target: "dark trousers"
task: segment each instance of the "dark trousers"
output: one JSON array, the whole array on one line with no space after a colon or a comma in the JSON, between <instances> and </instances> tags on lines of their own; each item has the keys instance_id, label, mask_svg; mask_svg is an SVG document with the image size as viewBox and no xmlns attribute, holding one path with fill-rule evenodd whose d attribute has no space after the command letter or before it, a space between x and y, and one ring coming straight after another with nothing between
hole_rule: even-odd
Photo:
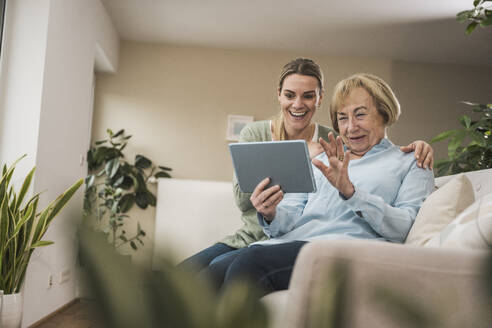
<instances>
[{"instance_id":1,"label":"dark trousers","mask_svg":"<svg viewBox=\"0 0 492 328\"><path fill-rule=\"evenodd\" d=\"M236 249L225 244L221 243L217 243L213 245L186 259L178 265L178 268L185 269L190 269L200 271L207 267L214 259L226 253L236 250Z\"/></svg>"},{"instance_id":2,"label":"dark trousers","mask_svg":"<svg viewBox=\"0 0 492 328\"><path fill-rule=\"evenodd\" d=\"M287 289L289 284L296 258L301 248L307 242L303 241L292 242L274 245L253 245L222 256L219 260L213 262L206 268L202 270L202 274L207 276L218 290L225 287L233 281L241 279L249 281L260 290L260 297L274 291Z\"/></svg>"}]
</instances>

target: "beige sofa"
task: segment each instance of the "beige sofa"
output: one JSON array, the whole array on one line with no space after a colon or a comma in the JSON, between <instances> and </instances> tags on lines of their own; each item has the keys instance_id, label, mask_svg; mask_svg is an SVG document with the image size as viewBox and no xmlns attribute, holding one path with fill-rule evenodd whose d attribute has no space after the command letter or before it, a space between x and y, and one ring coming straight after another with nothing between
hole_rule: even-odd
<instances>
[{"instance_id":1,"label":"beige sofa","mask_svg":"<svg viewBox=\"0 0 492 328\"><path fill-rule=\"evenodd\" d=\"M470 224L479 213L483 216L492 215L492 169L466 173L467 180L460 176L461 180L450 177L436 178L436 185L442 187L430 196L419 213L428 217L418 217L408 239L414 244L397 244L369 241L319 241L307 244L302 250L296 263L289 290L266 295L263 300L270 310L272 327L325 327L333 309L337 309L335 320L341 320L345 327L405 327L405 321L409 319L409 326L430 327L491 327L492 319L488 313L492 304L486 295L483 282L487 274L484 264L492 244L491 228L492 218L488 217L479 223L486 226L485 236L479 231L480 243L473 240L477 224ZM234 204L230 182L222 182L170 179L160 179L158 185L158 197L155 236L155 254L171 250L177 262L212 244L240 226L239 213ZM467 213L459 224L451 224L451 217L459 216L460 212ZM489 203L472 207L471 201L486 199ZM445 208L454 202L455 207ZM464 232L466 237L459 236Z\"/></svg>"}]
</instances>

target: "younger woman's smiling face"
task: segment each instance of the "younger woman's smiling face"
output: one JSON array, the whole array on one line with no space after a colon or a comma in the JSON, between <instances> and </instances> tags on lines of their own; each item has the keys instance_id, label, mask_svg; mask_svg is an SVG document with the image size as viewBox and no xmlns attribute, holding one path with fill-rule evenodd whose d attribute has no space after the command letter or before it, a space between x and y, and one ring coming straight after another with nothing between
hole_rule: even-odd
<instances>
[{"instance_id":1,"label":"younger woman's smiling face","mask_svg":"<svg viewBox=\"0 0 492 328\"><path fill-rule=\"evenodd\" d=\"M356 157L361 157L374 146L378 144L385 136L385 126L383 118L376 107L372 96L363 88L356 88L348 94L343 104L342 108L337 111L337 118L340 135L345 144Z\"/></svg>"},{"instance_id":2,"label":"younger woman's smiling face","mask_svg":"<svg viewBox=\"0 0 492 328\"><path fill-rule=\"evenodd\" d=\"M322 95L317 78L311 76L296 74L291 74L284 79L281 90L279 90L278 99L281 108L283 112L285 128L288 135L299 135L308 129L311 123L312 118L317 108L321 104Z\"/></svg>"}]
</instances>

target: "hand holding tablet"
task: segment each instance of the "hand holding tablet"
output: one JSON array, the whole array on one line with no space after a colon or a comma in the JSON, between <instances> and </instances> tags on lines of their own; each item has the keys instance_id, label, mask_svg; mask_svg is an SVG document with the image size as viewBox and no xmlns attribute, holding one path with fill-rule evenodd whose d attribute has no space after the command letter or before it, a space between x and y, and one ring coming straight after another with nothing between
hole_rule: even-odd
<instances>
[{"instance_id":1,"label":"hand holding tablet","mask_svg":"<svg viewBox=\"0 0 492 328\"><path fill-rule=\"evenodd\" d=\"M260 182L266 178L271 178L265 189L278 184L284 193L298 193L315 192L316 190L312 167L307 145L304 140L290 140L288 141L257 142L229 144L229 146L237 179L242 192L251 193Z\"/></svg>"},{"instance_id":2,"label":"hand holding tablet","mask_svg":"<svg viewBox=\"0 0 492 328\"><path fill-rule=\"evenodd\" d=\"M266 189L265 189L269 182L270 182L270 178L266 178L257 185L250 198L250 201L257 211L259 213L269 222L273 220L276 214L276 207L280 202L283 198L283 191L281 190L279 185L275 185Z\"/></svg>"}]
</instances>

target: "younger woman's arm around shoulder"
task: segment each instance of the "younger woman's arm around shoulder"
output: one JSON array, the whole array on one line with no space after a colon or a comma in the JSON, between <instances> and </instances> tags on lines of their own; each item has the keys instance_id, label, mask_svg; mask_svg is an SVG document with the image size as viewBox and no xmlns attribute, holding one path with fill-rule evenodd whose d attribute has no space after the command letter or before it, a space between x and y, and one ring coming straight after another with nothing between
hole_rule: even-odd
<instances>
[{"instance_id":1,"label":"younger woman's arm around shoulder","mask_svg":"<svg viewBox=\"0 0 492 328\"><path fill-rule=\"evenodd\" d=\"M414 152L414 155L417 161L417 165L418 167L431 170L433 168L434 160L434 151L432 147L426 142L421 140L417 140L406 146L400 146L400 150L406 153L410 152Z\"/></svg>"}]
</instances>

